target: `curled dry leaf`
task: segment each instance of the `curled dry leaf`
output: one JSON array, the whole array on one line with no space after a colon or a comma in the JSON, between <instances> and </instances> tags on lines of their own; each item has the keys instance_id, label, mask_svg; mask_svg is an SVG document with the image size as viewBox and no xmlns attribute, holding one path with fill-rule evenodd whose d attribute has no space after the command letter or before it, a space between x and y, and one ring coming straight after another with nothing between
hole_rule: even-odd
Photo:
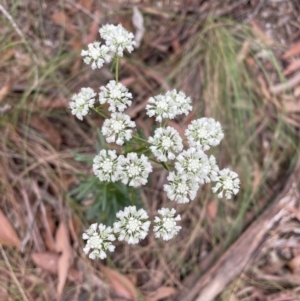
<instances>
[{"instance_id":1,"label":"curled dry leaf","mask_svg":"<svg viewBox=\"0 0 300 301\"><path fill-rule=\"evenodd\" d=\"M6 217L0 208L0 243L8 246L19 247L20 247L21 243L21 242L15 230L12 226L10 222Z\"/></svg>"},{"instance_id":2,"label":"curled dry leaf","mask_svg":"<svg viewBox=\"0 0 300 301\"><path fill-rule=\"evenodd\" d=\"M115 270L102 266L102 268L103 272L111 287L115 294L121 297L136 300L138 295L137 289L136 288L132 281L126 276L121 274Z\"/></svg>"},{"instance_id":3,"label":"curled dry leaf","mask_svg":"<svg viewBox=\"0 0 300 301\"><path fill-rule=\"evenodd\" d=\"M163 286L159 288L154 292L152 293L147 296L146 301L158 301L169 297L175 294L176 294L176 290L172 287Z\"/></svg>"},{"instance_id":4,"label":"curled dry leaf","mask_svg":"<svg viewBox=\"0 0 300 301\"><path fill-rule=\"evenodd\" d=\"M61 296L67 277L71 264L72 258L72 250L70 245L68 229L64 222L61 222L57 230L56 235L56 251L60 253L62 253L61 254L58 260L58 279L57 292L59 296Z\"/></svg>"}]
</instances>

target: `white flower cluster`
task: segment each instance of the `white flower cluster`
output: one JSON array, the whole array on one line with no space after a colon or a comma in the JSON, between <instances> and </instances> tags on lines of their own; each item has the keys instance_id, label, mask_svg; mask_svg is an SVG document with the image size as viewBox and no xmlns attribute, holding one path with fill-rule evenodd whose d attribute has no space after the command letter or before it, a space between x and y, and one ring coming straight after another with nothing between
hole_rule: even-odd
<instances>
[{"instance_id":1,"label":"white flower cluster","mask_svg":"<svg viewBox=\"0 0 300 301\"><path fill-rule=\"evenodd\" d=\"M178 132L173 128L168 126L167 128L159 128L155 130L155 132L154 137L149 137L148 141L151 145L150 148L153 154L159 161L166 162L169 160L174 160L175 158L175 153L177 153L181 151L183 147L182 140Z\"/></svg>"},{"instance_id":2,"label":"white flower cluster","mask_svg":"<svg viewBox=\"0 0 300 301\"><path fill-rule=\"evenodd\" d=\"M201 118L196 120L195 120L189 125L187 130L185 131L185 135L186 135L190 146L202 149L205 151L211 148L209 147L218 145L224 136L222 129L221 124L212 118Z\"/></svg>"},{"instance_id":3,"label":"white flower cluster","mask_svg":"<svg viewBox=\"0 0 300 301\"><path fill-rule=\"evenodd\" d=\"M105 225L101 224L93 223L90 227L83 235L82 238L87 241L85 248L83 250L85 254L88 254L90 250L92 250L90 254L89 253L89 258L94 259L98 258L102 259L106 258L106 251L108 250L112 253L116 247L112 245L111 241L115 241L115 236L113 235L111 227L106 227Z\"/></svg>"},{"instance_id":4,"label":"white flower cluster","mask_svg":"<svg viewBox=\"0 0 300 301\"><path fill-rule=\"evenodd\" d=\"M176 236L182 227L181 226L177 226L176 222L181 220L181 216L179 215L175 216L176 211L173 207L171 210L167 208L163 208L159 210L158 211L158 212L161 216L161 218L157 216L155 217L154 222L157 223L157 226L154 226L155 237L157 238L162 237L164 241L165 240L169 240Z\"/></svg>"},{"instance_id":5,"label":"white flower cluster","mask_svg":"<svg viewBox=\"0 0 300 301\"><path fill-rule=\"evenodd\" d=\"M119 242L124 240L131 244L136 244L145 239L148 234L151 222L150 221L147 212L143 209L137 210L135 206L129 206L120 211L116 215L118 219L114 224L113 228L104 226L106 225L96 223L91 225L90 228L83 233L82 238L87 241L83 250L85 254L89 253L89 258L94 259L98 258L103 259L107 258L106 251L114 252L115 248L111 242L115 240L117 234ZM177 226L176 222L181 220L180 214L175 217L176 212L175 208L171 209L163 208L157 211L161 216L161 218L155 216L154 222L158 224L154 227L155 237L161 237L165 240L169 240L176 236L181 228L181 226Z\"/></svg>"},{"instance_id":6,"label":"white flower cluster","mask_svg":"<svg viewBox=\"0 0 300 301\"><path fill-rule=\"evenodd\" d=\"M105 41L107 46L109 47L112 52L117 54L118 56L122 57L125 49L129 52L131 53L134 49L134 47L136 43L134 40L134 35L123 28L120 24L116 26L108 24L108 25L103 26L99 31L101 36Z\"/></svg>"},{"instance_id":7,"label":"white flower cluster","mask_svg":"<svg viewBox=\"0 0 300 301\"><path fill-rule=\"evenodd\" d=\"M119 233L119 237L118 238L120 241L125 240L130 244L136 244L147 236L151 222L148 219L148 214L144 209L140 209L137 211L135 206L129 206L124 209L124 211L119 211L116 215L119 220L114 223L114 232Z\"/></svg>"},{"instance_id":8,"label":"white flower cluster","mask_svg":"<svg viewBox=\"0 0 300 301\"><path fill-rule=\"evenodd\" d=\"M82 50L80 55L84 57L83 61L87 64L93 63L91 65L92 69L101 68L105 62L109 63L110 62L112 58L109 54L110 48L105 45L101 45L101 43L99 42L93 42L95 43L90 43L88 46L88 50Z\"/></svg>"},{"instance_id":9,"label":"white flower cluster","mask_svg":"<svg viewBox=\"0 0 300 301\"><path fill-rule=\"evenodd\" d=\"M82 88L80 92L79 93L72 96L72 102L68 103L71 109L72 114L77 116L76 117L81 120L82 120L84 116L88 114L90 107L91 109L94 105L95 99L96 94L93 89L89 88Z\"/></svg>"},{"instance_id":10,"label":"white flower cluster","mask_svg":"<svg viewBox=\"0 0 300 301\"><path fill-rule=\"evenodd\" d=\"M107 136L106 141L110 143L115 142L119 145L123 145L125 140L129 141L132 137L132 130L129 128L133 128L136 126L134 121L131 121L130 117L129 116L122 113L112 113L110 119L106 119L104 122L102 129L102 135Z\"/></svg>"},{"instance_id":11,"label":"white flower cluster","mask_svg":"<svg viewBox=\"0 0 300 301\"><path fill-rule=\"evenodd\" d=\"M131 105L132 103L131 98L132 100L132 94L128 92L128 89L120 83L116 83L116 81L115 80L111 80L107 85L106 87L101 87L100 89L101 91L99 95L99 100L101 104L107 103L110 105L109 110L109 111L116 112L118 109L121 113L122 112L126 109L126 107Z\"/></svg>"},{"instance_id":12,"label":"white flower cluster","mask_svg":"<svg viewBox=\"0 0 300 301\"><path fill-rule=\"evenodd\" d=\"M219 199L223 197L223 191L225 194L225 198L230 199L233 193L235 195L238 193L239 189L240 180L238 178L238 174L228 169L224 169L219 172L219 177L218 177L216 186L212 188L213 192L215 192L220 191L218 195Z\"/></svg>"},{"instance_id":13,"label":"white flower cluster","mask_svg":"<svg viewBox=\"0 0 300 301\"><path fill-rule=\"evenodd\" d=\"M156 121L160 122L164 119L174 119L178 115L184 114L187 115L192 109L191 103L191 99L185 95L183 91L177 92L175 89L167 92L165 95L159 95L152 97L148 100L148 104L146 107L147 115L150 117L156 117Z\"/></svg>"},{"instance_id":14,"label":"white flower cluster","mask_svg":"<svg viewBox=\"0 0 300 301\"><path fill-rule=\"evenodd\" d=\"M82 50L81 55L86 64L91 64L92 69L101 68L105 62L109 63L113 58L116 60L123 55L125 49L130 52L134 49L135 41L133 40L134 36L120 25L113 25L109 24L102 27L99 31L100 34L105 43L97 42L90 43L87 50ZM132 104L132 95L125 86L113 80L111 80L106 87L100 87L99 102L102 105L108 102L109 106L109 110L115 113L119 112L123 112L126 108ZM107 136L107 142L115 142L120 145L124 144L124 140L130 140L132 130L127 127L134 128L136 123L131 122L129 116L117 114L118 115L113 115L110 122L106 120L106 123L103 131L103 135ZM90 88L82 88L80 93L74 95L70 103L71 113L81 120L88 114L91 108L94 108L96 93Z\"/></svg>"},{"instance_id":15,"label":"white flower cluster","mask_svg":"<svg viewBox=\"0 0 300 301\"><path fill-rule=\"evenodd\" d=\"M152 167L148 160L148 158L142 154L139 158L136 153L128 153L126 157L122 155L117 156L115 150L101 150L99 154L94 158L93 170L95 175L99 178L100 181L111 182L115 182L121 180L125 184L129 184L129 186L138 187L147 183L148 176L151 171L152 173Z\"/></svg>"},{"instance_id":16,"label":"white flower cluster","mask_svg":"<svg viewBox=\"0 0 300 301\"><path fill-rule=\"evenodd\" d=\"M93 109L105 118L101 131L108 143L115 143L122 146L126 142L126 151L117 154L116 150L102 150L95 157L93 163L93 171L100 181L109 182L120 181L124 184L134 187L139 187L148 183L148 176L153 170L150 160L160 163L169 171L168 183L163 186L169 200L183 204L195 199L200 185L205 183L216 182L212 190L219 198L224 196L229 199L239 191L240 181L236 173L228 169L219 170L215 156L205 154L210 148L219 144L224 136L220 123L212 118L203 117L192 121L184 132L186 139L182 138L176 129L168 125L168 121L182 114L188 115L192 110L192 100L181 91L174 90L149 98L145 113L150 117L154 117L160 124L154 131L153 135L146 139L133 135L132 131L137 125L124 112L132 103L133 96L124 85L118 82L118 71L116 71L116 80L112 80L104 87L100 87L99 100L99 107ZM84 250L93 259L97 258L104 259L107 251L113 252L115 247L110 243L115 240L117 234L119 241L125 240L130 244L136 244L147 237L151 223L147 213L144 209L137 210L135 206L129 206L117 213L117 219L112 228L99 224L93 224L83 235L83 239L87 240ZM88 45L88 50L83 50L81 54L86 64L91 64L92 69L101 68L105 62L110 62L113 57L118 69L118 59L123 56L125 50L131 52L135 44L133 34L128 32L120 25L109 25L102 26L99 32L105 43L95 42ZM155 225L153 229L155 237L169 240L178 234L181 228L176 223L181 220L180 215L176 215L175 209L161 208L154 220ZM70 105L73 114L82 119L95 104L96 93L90 88L82 88L80 92L72 97ZM110 116L102 108L106 103ZM184 141L187 141L188 148L184 150ZM169 160L175 160L174 164L169 164ZM138 148L143 154L135 153ZM127 143L134 136L133 142Z\"/></svg>"}]
</instances>

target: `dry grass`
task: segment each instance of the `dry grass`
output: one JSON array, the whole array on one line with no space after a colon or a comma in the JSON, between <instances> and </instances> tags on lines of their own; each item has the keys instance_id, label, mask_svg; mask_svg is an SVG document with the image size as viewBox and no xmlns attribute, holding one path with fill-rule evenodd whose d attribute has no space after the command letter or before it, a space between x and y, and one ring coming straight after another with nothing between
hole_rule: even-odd
<instances>
[{"instance_id":1,"label":"dry grass","mask_svg":"<svg viewBox=\"0 0 300 301\"><path fill-rule=\"evenodd\" d=\"M109 21L120 22L131 30L131 6L117 6L118 15L107 4L99 5L90 1L66 1L64 7L50 3L39 4L30 2L4 6L10 18L0 15L0 32L3 37L0 41L1 63L0 78L4 85L0 89L0 154L1 208L21 239L22 253L15 247L1 246L0 275L0 293L8 300L53 300L57 299L58 271L38 264L32 257L35 253L52 252L51 260L39 260L43 263L58 260L56 252L57 231L62 224L69 231L67 242L71 246L70 271L64 289L63 300L85 300L106 295L107 289L104 279L110 275L98 262L92 263L83 256L81 234L91 220L103 220L111 222L111 217L126 201L127 190L120 191L115 186L108 189L93 181L91 170L91 159L99 148L105 147L98 130L103 122L93 115L79 123L67 110L70 95L86 84L96 89L113 76L107 68L95 73L81 62L79 51L91 39L96 39L98 24ZM169 287L175 288L175 293L187 291L194 281L208 269L217 258L281 189L287 176L291 171L299 151L299 120L297 113L284 111L285 105L291 97L291 93L273 95L268 87L282 80L282 63L279 57L281 47L275 44L269 45L264 35L257 35L253 26L242 25L220 17L229 13L238 20L241 15L233 8L202 7L197 17L186 8L186 15L178 13L179 5L162 11L149 4L141 6L147 30L141 47L131 56L121 61L121 79L130 86L136 101L129 113L144 130L144 135L149 135L152 125L150 121L146 121L143 109L149 96L171 88L182 89L193 98L195 109L191 117L175 120L180 131L196 116L209 116L217 118L224 126L226 140L214 154L222 167L230 166L238 172L242 181L242 191L232 202L218 200L211 194L209 186L203 188L195 202L176 207L182 216L183 229L178 237L167 244L159 242L151 235L135 248L119 242L113 256L106 261L106 265L128 275L142 300L152 292ZM167 173L156 165L149 186L137 193L136 198L153 216L158 208L171 206L162 191ZM259 291L263 296L286 287L275 279L270 290L268 284ZM236 291L249 286L247 272L235 287ZM115 295L121 294L120 281L116 284L110 282ZM257 287L261 277L251 277L250 287ZM244 291L237 295L237 300L246 300ZM259 261L263 261L270 247L265 248ZM173 300L173 291L169 291L168 300ZM225 294L222 300L229 300ZM207 18L210 11L213 16Z\"/></svg>"}]
</instances>

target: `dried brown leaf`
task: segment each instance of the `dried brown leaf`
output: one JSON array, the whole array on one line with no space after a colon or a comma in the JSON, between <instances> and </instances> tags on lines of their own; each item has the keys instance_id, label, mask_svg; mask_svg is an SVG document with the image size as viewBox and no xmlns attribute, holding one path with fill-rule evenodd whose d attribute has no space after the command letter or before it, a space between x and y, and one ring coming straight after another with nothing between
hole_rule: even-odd
<instances>
[{"instance_id":1,"label":"dried brown leaf","mask_svg":"<svg viewBox=\"0 0 300 301\"><path fill-rule=\"evenodd\" d=\"M250 22L249 22L252 28L252 31L254 35L255 36L261 41L266 44L266 45L271 46L273 43L272 39L268 37L258 24L258 23L253 20Z\"/></svg>"},{"instance_id":2,"label":"dried brown leaf","mask_svg":"<svg viewBox=\"0 0 300 301\"><path fill-rule=\"evenodd\" d=\"M91 12L92 10L93 0L80 0L79 3L80 5L88 11Z\"/></svg>"},{"instance_id":3,"label":"dried brown leaf","mask_svg":"<svg viewBox=\"0 0 300 301\"><path fill-rule=\"evenodd\" d=\"M216 201L210 201L207 205L207 210L208 214L213 220L215 219L217 214L218 204Z\"/></svg>"},{"instance_id":4,"label":"dried brown leaf","mask_svg":"<svg viewBox=\"0 0 300 301\"><path fill-rule=\"evenodd\" d=\"M61 296L67 277L71 263L72 259L72 251L69 240L69 235L67 227L65 223L64 222L60 222L59 226L56 233L56 251L60 253L62 253L61 254L58 260L58 279L57 292L59 296Z\"/></svg>"},{"instance_id":5,"label":"dried brown leaf","mask_svg":"<svg viewBox=\"0 0 300 301\"><path fill-rule=\"evenodd\" d=\"M289 58L297 55L300 54L300 42L298 42L292 46L284 53L282 57L286 59L287 58Z\"/></svg>"},{"instance_id":6,"label":"dried brown leaf","mask_svg":"<svg viewBox=\"0 0 300 301\"><path fill-rule=\"evenodd\" d=\"M62 138L59 131L55 128L53 126L48 120L43 117L35 116L33 116L28 124L32 127L44 134L45 138L55 149L59 149L62 141Z\"/></svg>"},{"instance_id":7,"label":"dried brown leaf","mask_svg":"<svg viewBox=\"0 0 300 301\"><path fill-rule=\"evenodd\" d=\"M43 98L40 94L37 101L37 105L39 108L48 109L56 109L67 108L68 106L68 100L63 98L51 99L44 97Z\"/></svg>"},{"instance_id":8,"label":"dried brown leaf","mask_svg":"<svg viewBox=\"0 0 300 301\"><path fill-rule=\"evenodd\" d=\"M43 203L41 203L42 220L44 228L44 230L42 234L44 241L45 244L48 250L53 251L56 249L54 240L53 236L55 231L55 223L52 216L51 211L49 207L45 208Z\"/></svg>"},{"instance_id":9,"label":"dried brown leaf","mask_svg":"<svg viewBox=\"0 0 300 301\"><path fill-rule=\"evenodd\" d=\"M293 259L289 261L288 265L291 270L294 274L299 274L300 270L300 255L297 256L293 258Z\"/></svg>"},{"instance_id":10,"label":"dried brown leaf","mask_svg":"<svg viewBox=\"0 0 300 301\"><path fill-rule=\"evenodd\" d=\"M72 27L72 23L70 18L68 17L64 11L59 11L55 13L51 16L52 21L58 25L62 26L69 34L74 35L77 33L75 29Z\"/></svg>"},{"instance_id":11,"label":"dried brown leaf","mask_svg":"<svg viewBox=\"0 0 300 301\"><path fill-rule=\"evenodd\" d=\"M152 293L147 296L146 301L159 301L159 300L167 298L175 294L176 294L176 290L172 287L163 286L159 288L154 292Z\"/></svg>"},{"instance_id":12,"label":"dried brown leaf","mask_svg":"<svg viewBox=\"0 0 300 301\"><path fill-rule=\"evenodd\" d=\"M31 255L32 259L35 264L35 265L52 274L58 274L58 263L60 256L58 253L54 252L41 252L37 253L34 253ZM73 268L70 268L68 274L68 278L72 281L77 282L81 282L83 281L83 277L82 273L77 270Z\"/></svg>"},{"instance_id":13,"label":"dried brown leaf","mask_svg":"<svg viewBox=\"0 0 300 301\"><path fill-rule=\"evenodd\" d=\"M259 186L260 185L262 176L258 163L255 162L253 172L253 178L252 187L252 191L256 191Z\"/></svg>"},{"instance_id":14,"label":"dried brown leaf","mask_svg":"<svg viewBox=\"0 0 300 301\"><path fill-rule=\"evenodd\" d=\"M21 243L21 242L15 230L12 226L10 222L1 210L0 208L0 243L5 245L10 246L20 247Z\"/></svg>"},{"instance_id":15,"label":"dried brown leaf","mask_svg":"<svg viewBox=\"0 0 300 301\"><path fill-rule=\"evenodd\" d=\"M293 214L296 219L300 222L300 211L294 207L288 207L287 210Z\"/></svg>"},{"instance_id":16,"label":"dried brown leaf","mask_svg":"<svg viewBox=\"0 0 300 301\"><path fill-rule=\"evenodd\" d=\"M289 75L294 72L300 68L300 59L299 59L292 61L288 66L283 72L283 73L285 76Z\"/></svg>"},{"instance_id":17,"label":"dried brown leaf","mask_svg":"<svg viewBox=\"0 0 300 301\"><path fill-rule=\"evenodd\" d=\"M292 77L290 79L283 83L281 83L271 87L270 89L274 94L278 94L284 91L292 88L298 85L299 85L300 81L300 73L298 72Z\"/></svg>"},{"instance_id":18,"label":"dried brown leaf","mask_svg":"<svg viewBox=\"0 0 300 301\"><path fill-rule=\"evenodd\" d=\"M300 100L295 100L297 101L292 100L290 101L288 101L284 102L284 110L288 113L295 113L300 112Z\"/></svg>"},{"instance_id":19,"label":"dried brown leaf","mask_svg":"<svg viewBox=\"0 0 300 301\"><path fill-rule=\"evenodd\" d=\"M4 85L0 90L0 104L10 92L13 84L13 80L12 79L8 79L4 84Z\"/></svg>"},{"instance_id":20,"label":"dried brown leaf","mask_svg":"<svg viewBox=\"0 0 300 301\"><path fill-rule=\"evenodd\" d=\"M137 299L138 294L136 288L130 279L126 276L121 274L115 270L103 266L102 268L104 273L107 278L108 281L115 293L121 297L126 298L133 299Z\"/></svg>"},{"instance_id":21,"label":"dried brown leaf","mask_svg":"<svg viewBox=\"0 0 300 301\"><path fill-rule=\"evenodd\" d=\"M58 264L59 254L54 252L41 252L39 253L34 253L31 255L32 259L36 266L37 266L51 273L52 274L57 274L58 272Z\"/></svg>"}]
</instances>

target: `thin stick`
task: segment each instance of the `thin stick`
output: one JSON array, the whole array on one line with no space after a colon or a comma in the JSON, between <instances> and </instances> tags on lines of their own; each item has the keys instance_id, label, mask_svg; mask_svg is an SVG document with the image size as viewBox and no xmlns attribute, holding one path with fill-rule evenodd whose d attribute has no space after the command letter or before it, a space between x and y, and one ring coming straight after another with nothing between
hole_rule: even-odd
<instances>
[{"instance_id":1,"label":"thin stick","mask_svg":"<svg viewBox=\"0 0 300 301\"><path fill-rule=\"evenodd\" d=\"M3 257L7 267L9 270L11 274L12 278L18 289L23 299L23 300L28 301L30 301L29 300L26 295L24 291L13 270L8 259L4 250L2 246L2 244L0 244L0 248L2 256Z\"/></svg>"}]
</instances>

